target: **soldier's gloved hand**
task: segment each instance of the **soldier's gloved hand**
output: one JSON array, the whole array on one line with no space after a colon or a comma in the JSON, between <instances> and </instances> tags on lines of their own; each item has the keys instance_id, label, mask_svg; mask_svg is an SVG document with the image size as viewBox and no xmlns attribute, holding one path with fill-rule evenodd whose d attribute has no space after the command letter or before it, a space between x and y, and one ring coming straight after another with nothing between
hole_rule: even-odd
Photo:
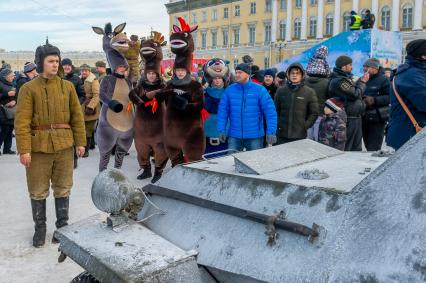
<instances>
[{"instance_id":1,"label":"soldier's gloved hand","mask_svg":"<svg viewBox=\"0 0 426 283\"><path fill-rule=\"evenodd\" d=\"M122 111L123 109L123 104L122 104L116 100L112 100L108 103L108 107L113 111L116 113L118 113Z\"/></svg>"},{"instance_id":2,"label":"soldier's gloved hand","mask_svg":"<svg viewBox=\"0 0 426 283\"><path fill-rule=\"evenodd\" d=\"M277 142L277 138L276 135L267 135L266 137L266 141L268 145L273 145Z\"/></svg>"},{"instance_id":3,"label":"soldier's gloved hand","mask_svg":"<svg viewBox=\"0 0 426 283\"><path fill-rule=\"evenodd\" d=\"M227 137L225 133L221 132L220 134L219 132L219 139L221 143L226 143Z\"/></svg>"}]
</instances>

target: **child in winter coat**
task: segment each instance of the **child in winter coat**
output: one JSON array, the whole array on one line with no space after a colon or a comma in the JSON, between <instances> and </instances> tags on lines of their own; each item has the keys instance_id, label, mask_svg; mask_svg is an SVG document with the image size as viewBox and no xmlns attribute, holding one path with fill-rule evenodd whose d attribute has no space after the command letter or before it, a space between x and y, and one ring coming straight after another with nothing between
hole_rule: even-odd
<instances>
[{"instance_id":1,"label":"child in winter coat","mask_svg":"<svg viewBox=\"0 0 426 283\"><path fill-rule=\"evenodd\" d=\"M336 98L331 98L326 100L324 108L324 118L321 120L319 128L319 142L326 145L343 151L345 149L346 137L346 127L347 117L346 113L344 109L344 103Z\"/></svg>"}]
</instances>

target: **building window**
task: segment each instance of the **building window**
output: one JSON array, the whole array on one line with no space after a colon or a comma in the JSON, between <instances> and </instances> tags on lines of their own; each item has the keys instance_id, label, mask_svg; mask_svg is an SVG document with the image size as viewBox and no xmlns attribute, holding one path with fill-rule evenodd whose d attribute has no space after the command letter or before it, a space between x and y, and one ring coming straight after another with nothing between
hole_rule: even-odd
<instances>
[{"instance_id":1,"label":"building window","mask_svg":"<svg viewBox=\"0 0 426 283\"><path fill-rule=\"evenodd\" d=\"M175 25L179 25L178 17L176 15L174 18L174 23Z\"/></svg>"},{"instance_id":2,"label":"building window","mask_svg":"<svg viewBox=\"0 0 426 283\"><path fill-rule=\"evenodd\" d=\"M269 57L264 57L264 67L265 69L269 68L270 64L270 62Z\"/></svg>"},{"instance_id":3,"label":"building window","mask_svg":"<svg viewBox=\"0 0 426 283\"><path fill-rule=\"evenodd\" d=\"M235 8L235 16L240 16L240 5L236 5Z\"/></svg>"},{"instance_id":4,"label":"building window","mask_svg":"<svg viewBox=\"0 0 426 283\"><path fill-rule=\"evenodd\" d=\"M313 6L317 5L318 4L318 0L310 0L310 5Z\"/></svg>"},{"instance_id":5,"label":"building window","mask_svg":"<svg viewBox=\"0 0 426 283\"><path fill-rule=\"evenodd\" d=\"M350 29L351 16L350 12L346 11L343 15L343 31L349 31Z\"/></svg>"},{"instance_id":6,"label":"building window","mask_svg":"<svg viewBox=\"0 0 426 283\"><path fill-rule=\"evenodd\" d=\"M193 32L195 33L192 33L193 43L194 41L194 47L196 50L197 46L197 32Z\"/></svg>"},{"instance_id":7,"label":"building window","mask_svg":"<svg viewBox=\"0 0 426 283\"><path fill-rule=\"evenodd\" d=\"M333 29L334 19L332 14L328 14L326 17L326 30L325 34L328 35L332 35L333 33Z\"/></svg>"},{"instance_id":8,"label":"building window","mask_svg":"<svg viewBox=\"0 0 426 283\"><path fill-rule=\"evenodd\" d=\"M334 0L328 0L325 2L330 3L334 3Z\"/></svg>"},{"instance_id":9,"label":"building window","mask_svg":"<svg viewBox=\"0 0 426 283\"><path fill-rule=\"evenodd\" d=\"M272 0L265 0L265 11L268 12L272 12Z\"/></svg>"},{"instance_id":10,"label":"building window","mask_svg":"<svg viewBox=\"0 0 426 283\"><path fill-rule=\"evenodd\" d=\"M382 8L381 13L381 25L382 25L384 30L389 31L390 31L390 25L391 11L389 7L390 6L386 6Z\"/></svg>"},{"instance_id":11,"label":"building window","mask_svg":"<svg viewBox=\"0 0 426 283\"><path fill-rule=\"evenodd\" d=\"M217 11L218 10L214 9L212 11L212 21L216 21L217 19Z\"/></svg>"},{"instance_id":12,"label":"building window","mask_svg":"<svg viewBox=\"0 0 426 283\"><path fill-rule=\"evenodd\" d=\"M202 22L207 22L207 13L208 12L204 11L202 13Z\"/></svg>"},{"instance_id":13,"label":"building window","mask_svg":"<svg viewBox=\"0 0 426 283\"><path fill-rule=\"evenodd\" d=\"M317 32L317 21L316 17L311 17L309 23L309 36L311 37L315 37Z\"/></svg>"},{"instance_id":14,"label":"building window","mask_svg":"<svg viewBox=\"0 0 426 283\"><path fill-rule=\"evenodd\" d=\"M280 9L283 10L287 8L287 1L285 0L280 0Z\"/></svg>"},{"instance_id":15,"label":"building window","mask_svg":"<svg viewBox=\"0 0 426 283\"><path fill-rule=\"evenodd\" d=\"M410 4L408 3L404 5L402 9L402 28L412 28L413 12L413 6Z\"/></svg>"},{"instance_id":16,"label":"building window","mask_svg":"<svg viewBox=\"0 0 426 283\"><path fill-rule=\"evenodd\" d=\"M212 41L212 47L215 48L217 47L217 31L211 31Z\"/></svg>"},{"instance_id":17,"label":"building window","mask_svg":"<svg viewBox=\"0 0 426 283\"><path fill-rule=\"evenodd\" d=\"M295 7L297 8L301 8L302 6L302 0L295 0Z\"/></svg>"},{"instance_id":18,"label":"building window","mask_svg":"<svg viewBox=\"0 0 426 283\"><path fill-rule=\"evenodd\" d=\"M197 14L196 13L192 13L192 24L197 24Z\"/></svg>"},{"instance_id":19,"label":"building window","mask_svg":"<svg viewBox=\"0 0 426 283\"><path fill-rule=\"evenodd\" d=\"M238 63L238 59L234 59L233 61L234 69L237 67Z\"/></svg>"},{"instance_id":20,"label":"building window","mask_svg":"<svg viewBox=\"0 0 426 283\"><path fill-rule=\"evenodd\" d=\"M250 14L256 14L256 2L251 2L250 5Z\"/></svg>"},{"instance_id":21,"label":"building window","mask_svg":"<svg viewBox=\"0 0 426 283\"><path fill-rule=\"evenodd\" d=\"M294 21L294 38L296 39L300 39L301 37L301 22L300 18L296 18Z\"/></svg>"},{"instance_id":22,"label":"building window","mask_svg":"<svg viewBox=\"0 0 426 283\"><path fill-rule=\"evenodd\" d=\"M233 44L236 46L238 46L240 42L240 28L234 28L233 31Z\"/></svg>"},{"instance_id":23,"label":"building window","mask_svg":"<svg viewBox=\"0 0 426 283\"><path fill-rule=\"evenodd\" d=\"M249 43L250 45L254 45L255 44L256 36L256 29L254 25L250 25L252 26L249 26Z\"/></svg>"},{"instance_id":24,"label":"building window","mask_svg":"<svg viewBox=\"0 0 426 283\"><path fill-rule=\"evenodd\" d=\"M207 34L204 30L201 34L201 48L204 48L204 50L207 46Z\"/></svg>"},{"instance_id":25,"label":"building window","mask_svg":"<svg viewBox=\"0 0 426 283\"><path fill-rule=\"evenodd\" d=\"M226 6L226 8L224 8L224 14L223 15L224 19L228 19L229 15L229 10Z\"/></svg>"},{"instance_id":26,"label":"building window","mask_svg":"<svg viewBox=\"0 0 426 283\"><path fill-rule=\"evenodd\" d=\"M228 45L228 30L226 29L227 30L222 30L222 40L223 38L222 44L223 42L223 47L227 47Z\"/></svg>"},{"instance_id":27,"label":"building window","mask_svg":"<svg viewBox=\"0 0 426 283\"><path fill-rule=\"evenodd\" d=\"M279 39L284 40L285 40L286 32L286 22L287 21L283 20L281 22L280 20L279 31Z\"/></svg>"},{"instance_id":28,"label":"building window","mask_svg":"<svg viewBox=\"0 0 426 283\"><path fill-rule=\"evenodd\" d=\"M272 27L271 29L271 23L266 23L264 27L265 29L264 33L265 37L264 40L265 44L269 44L271 41L271 33L272 35L271 31Z\"/></svg>"}]
</instances>

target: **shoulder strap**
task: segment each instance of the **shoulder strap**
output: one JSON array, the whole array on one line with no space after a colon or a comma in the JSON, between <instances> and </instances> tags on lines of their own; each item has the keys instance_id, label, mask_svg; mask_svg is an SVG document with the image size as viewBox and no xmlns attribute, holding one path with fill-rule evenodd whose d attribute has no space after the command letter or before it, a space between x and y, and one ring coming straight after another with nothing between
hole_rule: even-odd
<instances>
[{"instance_id":1,"label":"shoulder strap","mask_svg":"<svg viewBox=\"0 0 426 283\"><path fill-rule=\"evenodd\" d=\"M416 133L420 132L422 130L422 126L421 128L418 123L414 117L411 112L406 105L398 93L395 86L395 81L396 77L395 75L392 82L392 86L394 93L400 104L406 113L414 127L415 127Z\"/></svg>"}]
</instances>

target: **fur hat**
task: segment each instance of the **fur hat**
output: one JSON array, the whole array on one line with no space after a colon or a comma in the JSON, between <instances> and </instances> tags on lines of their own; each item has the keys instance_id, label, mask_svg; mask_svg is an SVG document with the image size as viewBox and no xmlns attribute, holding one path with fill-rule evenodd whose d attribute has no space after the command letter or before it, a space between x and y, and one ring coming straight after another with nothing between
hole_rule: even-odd
<instances>
[{"instance_id":1,"label":"fur hat","mask_svg":"<svg viewBox=\"0 0 426 283\"><path fill-rule=\"evenodd\" d=\"M336 113L336 112L340 111L344 109L344 102L338 99L338 98L333 97L325 101L325 107L329 108L331 110Z\"/></svg>"},{"instance_id":2,"label":"fur hat","mask_svg":"<svg viewBox=\"0 0 426 283\"><path fill-rule=\"evenodd\" d=\"M192 70L192 60L194 49L194 42L191 33L197 30L198 26L189 26L181 16L177 19L180 23L181 27L176 26L178 25L173 25L173 32L170 36L171 52L177 55L176 56L174 64L173 69L182 68L186 69L189 74Z\"/></svg>"},{"instance_id":3,"label":"fur hat","mask_svg":"<svg viewBox=\"0 0 426 283\"><path fill-rule=\"evenodd\" d=\"M24 66L24 73L28 73L32 71L37 67L34 63L30 62L26 62Z\"/></svg>"},{"instance_id":4,"label":"fur hat","mask_svg":"<svg viewBox=\"0 0 426 283\"><path fill-rule=\"evenodd\" d=\"M320 46L315 52L314 54L309 61L306 70L307 75L315 77L315 76L322 77L327 77L330 75L331 71L329 65L327 61L328 53L328 48L325 46Z\"/></svg>"},{"instance_id":5,"label":"fur hat","mask_svg":"<svg viewBox=\"0 0 426 283\"><path fill-rule=\"evenodd\" d=\"M88 64L83 64L80 66L80 70L89 70L90 72L91 68Z\"/></svg>"},{"instance_id":6,"label":"fur hat","mask_svg":"<svg viewBox=\"0 0 426 283\"><path fill-rule=\"evenodd\" d=\"M61 61L60 52L60 50L56 47L52 45L46 39L46 44L37 48L35 54L35 63L37 67L36 68L38 73L43 73L43 70L44 60L47 56L51 55L55 55L59 57L59 61Z\"/></svg>"},{"instance_id":7,"label":"fur hat","mask_svg":"<svg viewBox=\"0 0 426 283\"><path fill-rule=\"evenodd\" d=\"M426 55L426 39L418 39L412 41L407 44L406 49L407 55L409 55L417 59L424 55Z\"/></svg>"},{"instance_id":8,"label":"fur hat","mask_svg":"<svg viewBox=\"0 0 426 283\"><path fill-rule=\"evenodd\" d=\"M336 67L336 68L341 69L342 67L352 63L352 59L348 56L342 55L337 58L335 63Z\"/></svg>"}]
</instances>

